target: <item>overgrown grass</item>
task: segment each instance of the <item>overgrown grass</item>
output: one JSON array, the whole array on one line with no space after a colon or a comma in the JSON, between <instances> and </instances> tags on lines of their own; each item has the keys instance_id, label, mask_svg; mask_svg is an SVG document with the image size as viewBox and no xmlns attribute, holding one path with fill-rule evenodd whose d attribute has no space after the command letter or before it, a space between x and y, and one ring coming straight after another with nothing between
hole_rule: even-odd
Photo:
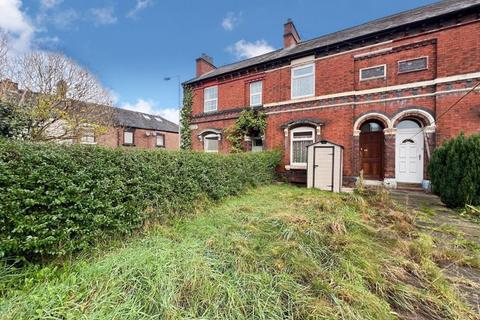
<instances>
[{"instance_id":1,"label":"overgrown grass","mask_svg":"<svg viewBox=\"0 0 480 320\"><path fill-rule=\"evenodd\" d=\"M257 188L242 196L229 199L223 203L193 217L175 219L168 225L154 227L144 236L99 252L95 257L82 257L57 265L33 266L19 270L0 268L0 319L395 319L417 314L427 319L475 319L475 315L466 307L433 262L433 241L429 236L417 233L412 224L413 218L409 213L394 207L384 194L359 195L333 194L281 185Z\"/></svg>"}]
</instances>

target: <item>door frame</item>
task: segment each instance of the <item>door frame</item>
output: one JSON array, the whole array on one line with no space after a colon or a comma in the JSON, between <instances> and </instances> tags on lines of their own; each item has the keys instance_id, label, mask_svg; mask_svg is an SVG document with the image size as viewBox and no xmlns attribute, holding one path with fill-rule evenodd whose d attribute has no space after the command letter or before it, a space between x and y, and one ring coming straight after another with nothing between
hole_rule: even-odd
<instances>
[{"instance_id":1,"label":"door frame","mask_svg":"<svg viewBox=\"0 0 480 320\"><path fill-rule=\"evenodd\" d=\"M314 146L313 151L313 183L312 181L313 188L316 188L315 181L316 171L317 167L316 162L316 149L331 149L332 151L332 165L331 184L331 189L332 193L334 190L334 183L335 163L335 147L333 146Z\"/></svg>"},{"instance_id":2,"label":"door frame","mask_svg":"<svg viewBox=\"0 0 480 320\"><path fill-rule=\"evenodd\" d=\"M424 162L425 152L425 142L423 136L423 132L418 133L422 128L416 128L414 129L397 129L396 133L395 142L395 178L397 182L404 183L420 183L424 180L425 168ZM400 143L400 137L402 134L406 134L410 137L416 135L422 137L418 139L420 145L417 147L421 150L417 150L421 157L417 163L417 167L420 177L420 181L403 181L399 180L399 166L400 162L399 159L400 151L399 153Z\"/></svg>"}]
</instances>

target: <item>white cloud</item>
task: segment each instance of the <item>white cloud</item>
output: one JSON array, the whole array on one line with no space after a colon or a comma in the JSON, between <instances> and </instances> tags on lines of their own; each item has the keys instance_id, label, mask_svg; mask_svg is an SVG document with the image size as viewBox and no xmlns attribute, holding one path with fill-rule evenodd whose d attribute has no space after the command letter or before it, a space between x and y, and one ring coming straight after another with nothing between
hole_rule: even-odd
<instances>
[{"instance_id":1,"label":"white cloud","mask_svg":"<svg viewBox=\"0 0 480 320\"><path fill-rule=\"evenodd\" d=\"M31 42L34 35L35 29L25 14L21 10L21 6L22 4L20 0L0 0L0 29L6 33L9 39L9 43L11 50L15 53L28 51L31 46Z\"/></svg>"},{"instance_id":2,"label":"white cloud","mask_svg":"<svg viewBox=\"0 0 480 320\"><path fill-rule=\"evenodd\" d=\"M179 110L175 108L166 108L164 109L160 109L158 113L158 114L164 118L177 124L179 123Z\"/></svg>"},{"instance_id":3,"label":"white cloud","mask_svg":"<svg viewBox=\"0 0 480 320\"><path fill-rule=\"evenodd\" d=\"M155 101L142 99L138 99L135 104L125 103L121 105L121 108L134 111L155 115L158 115L168 120L178 124L179 122L179 110L175 108L156 108Z\"/></svg>"},{"instance_id":4,"label":"white cloud","mask_svg":"<svg viewBox=\"0 0 480 320\"><path fill-rule=\"evenodd\" d=\"M223 19L221 24L224 29L228 31L232 31L240 22L242 13L236 14L232 12L228 12L226 16Z\"/></svg>"},{"instance_id":5,"label":"white cloud","mask_svg":"<svg viewBox=\"0 0 480 320\"><path fill-rule=\"evenodd\" d=\"M55 13L51 19L51 21L56 27L60 29L67 30L71 28L74 24L80 17L79 13L74 9L70 8L70 9L65 10Z\"/></svg>"},{"instance_id":6,"label":"white cloud","mask_svg":"<svg viewBox=\"0 0 480 320\"><path fill-rule=\"evenodd\" d=\"M136 4L134 8L127 13L127 17L131 18L135 18L138 14L140 12L148 7L153 5L153 0L136 0Z\"/></svg>"},{"instance_id":7,"label":"white cloud","mask_svg":"<svg viewBox=\"0 0 480 320\"><path fill-rule=\"evenodd\" d=\"M238 41L232 46L228 47L227 50L233 53L240 59L244 59L253 57L261 55L265 53L270 52L274 50L274 48L268 44L265 40L258 40L254 42L249 42L243 39Z\"/></svg>"},{"instance_id":8,"label":"white cloud","mask_svg":"<svg viewBox=\"0 0 480 320\"><path fill-rule=\"evenodd\" d=\"M41 0L41 6L44 8L52 8L59 5L59 4L63 2L63 0Z\"/></svg>"},{"instance_id":9,"label":"white cloud","mask_svg":"<svg viewBox=\"0 0 480 320\"><path fill-rule=\"evenodd\" d=\"M114 9L112 5L108 7L98 8L94 8L90 10L95 22L95 25L101 25L114 24L117 22L117 18L114 13Z\"/></svg>"}]
</instances>

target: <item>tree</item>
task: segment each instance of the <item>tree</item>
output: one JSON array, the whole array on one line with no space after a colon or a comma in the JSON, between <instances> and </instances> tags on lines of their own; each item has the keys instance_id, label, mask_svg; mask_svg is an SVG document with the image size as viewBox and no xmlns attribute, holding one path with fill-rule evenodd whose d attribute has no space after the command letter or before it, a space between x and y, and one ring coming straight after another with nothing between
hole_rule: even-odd
<instances>
[{"instance_id":1,"label":"tree","mask_svg":"<svg viewBox=\"0 0 480 320\"><path fill-rule=\"evenodd\" d=\"M7 70L15 82L9 82L9 90L3 90L2 99L8 103L15 106L14 114L22 119L29 119L21 122L26 125L23 131L25 136L29 139L37 141L78 141L83 135L85 131L94 131L97 135L105 132L108 126L113 124L114 110L111 106L111 99L109 94L92 74L69 58L59 53L37 51L28 53L11 59L7 59Z\"/></svg>"}]
</instances>

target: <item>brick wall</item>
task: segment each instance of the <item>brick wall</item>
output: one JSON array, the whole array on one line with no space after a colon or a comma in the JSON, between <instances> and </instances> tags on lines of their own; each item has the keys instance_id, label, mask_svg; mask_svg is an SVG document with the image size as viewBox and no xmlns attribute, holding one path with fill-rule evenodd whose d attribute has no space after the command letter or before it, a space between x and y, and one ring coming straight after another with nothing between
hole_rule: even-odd
<instances>
[{"instance_id":1,"label":"brick wall","mask_svg":"<svg viewBox=\"0 0 480 320\"><path fill-rule=\"evenodd\" d=\"M156 143L156 137L152 133L164 134L165 139L165 149L170 150L179 150L179 134L177 133L159 131L142 129L134 129L134 146L126 146L129 147L135 147L145 149L153 149L157 148ZM121 126L117 128L110 128L107 133L97 138L97 144L101 146L112 147L112 148L122 146L124 146L124 130Z\"/></svg>"}]
</instances>

